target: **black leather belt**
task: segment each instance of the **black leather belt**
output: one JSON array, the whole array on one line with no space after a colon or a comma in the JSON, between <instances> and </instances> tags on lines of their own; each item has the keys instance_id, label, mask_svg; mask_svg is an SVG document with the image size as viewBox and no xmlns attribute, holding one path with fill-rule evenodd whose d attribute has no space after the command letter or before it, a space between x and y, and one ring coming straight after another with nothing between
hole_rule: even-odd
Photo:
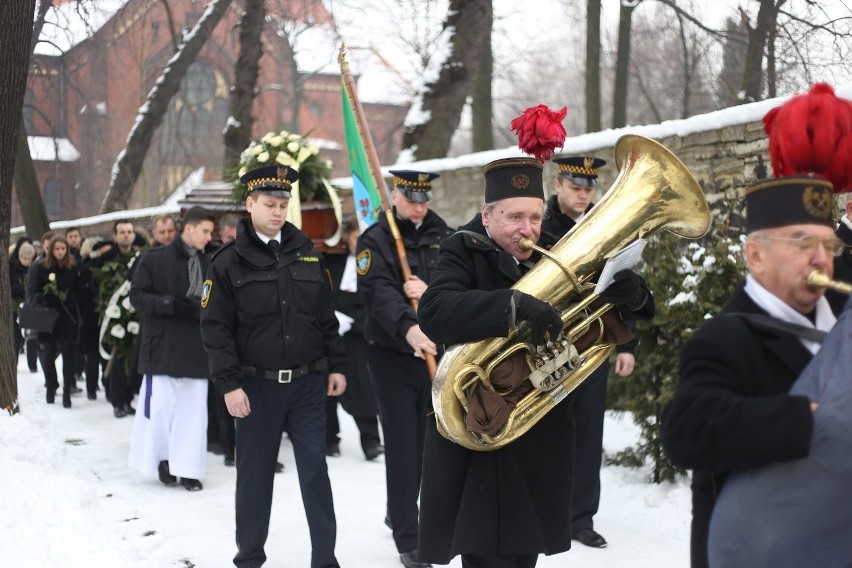
<instances>
[{"instance_id":1,"label":"black leather belt","mask_svg":"<svg viewBox=\"0 0 852 568\"><path fill-rule=\"evenodd\" d=\"M291 369L270 370L254 367L243 367L243 373L247 376L272 380L285 384L290 382L294 379L301 377L308 374L326 371L328 368L328 363L326 359L319 359L306 365Z\"/></svg>"}]
</instances>

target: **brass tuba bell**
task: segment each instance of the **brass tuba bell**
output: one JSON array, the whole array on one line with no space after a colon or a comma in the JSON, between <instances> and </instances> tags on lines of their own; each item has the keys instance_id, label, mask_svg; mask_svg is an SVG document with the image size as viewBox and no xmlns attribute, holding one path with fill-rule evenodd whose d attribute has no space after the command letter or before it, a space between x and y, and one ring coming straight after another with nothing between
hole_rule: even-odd
<instances>
[{"instance_id":1,"label":"brass tuba bell","mask_svg":"<svg viewBox=\"0 0 852 568\"><path fill-rule=\"evenodd\" d=\"M529 334L525 324L512 330L507 338L492 338L454 346L447 350L438 367L432 387L432 397L439 432L448 439L470 449L484 451L498 449L520 437L589 376L614 351L615 345L604 340L602 315L614 306L608 304L595 308L589 307L598 296L587 293L580 301L580 294L594 288L594 282L608 259L629 244L664 229L683 238L699 238L706 234L710 225L709 209L703 191L687 168L667 148L654 141L637 135L625 135L616 142L615 155L619 175L607 194L576 226L548 251L541 251L544 257L512 287L551 304L561 315L564 330L550 348L538 349L522 340ZM528 379L535 387L517 403L504 426L494 435L473 433L466 428L465 419L474 388L495 389L490 380L491 373L498 365L523 352ZM579 352L573 343L590 330L600 330L597 341Z\"/></svg>"}]
</instances>

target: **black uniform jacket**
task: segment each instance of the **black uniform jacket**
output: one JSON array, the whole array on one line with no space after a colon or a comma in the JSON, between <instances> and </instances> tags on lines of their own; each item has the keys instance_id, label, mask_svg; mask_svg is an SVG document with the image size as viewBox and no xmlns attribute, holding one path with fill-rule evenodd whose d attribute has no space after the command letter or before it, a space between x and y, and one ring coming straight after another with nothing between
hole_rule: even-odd
<instances>
[{"instance_id":1,"label":"black uniform jacket","mask_svg":"<svg viewBox=\"0 0 852 568\"><path fill-rule=\"evenodd\" d=\"M679 380L674 397L664 411L662 421L662 442L669 458L676 466L693 469L693 525L692 544L693 566L706 565L706 537L713 505L729 471L802 458L808 454L813 423L810 401L805 397L787 395L789 390L812 356L796 336L785 332L758 328L736 316L720 315L709 320L693 334L682 351ZM722 309L723 314L732 312L766 314L747 294L741 284Z\"/></svg>"},{"instance_id":2,"label":"black uniform jacket","mask_svg":"<svg viewBox=\"0 0 852 568\"><path fill-rule=\"evenodd\" d=\"M222 394L240 388L244 367L249 366L265 371L296 368L324 358L328 360L328 371L344 373L346 357L338 331L338 322L333 312L332 289L322 258L306 235L287 222L282 229L281 242L277 254L258 238L248 219L243 219L238 226L236 240L215 252L204 286L208 289L202 301L202 340L209 359L210 376Z\"/></svg>"},{"instance_id":3,"label":"black uniform jacket","mask_svg":"<svg viewBox=\"0 0 852 568\"><path fill-rule=\"evenodd\" d=\"M200 305L194 317L176 314L174 310L174 300L185 298L189 287L188 264L189 256L182 238L178 235L169 246L149 248L134 262L130 296L131 303L141 316L141 340L138 371L143 374L152 374L206 379L208 375L207 356L201 343L200 322ZM203 271L206 271L209 261L202 253L198 253Z\"/></svg>"},{"instance_id":4,"label":"black uniform jacket","mask_svg":"<svg viewBox=\"0 0 852 568\"><path fill-rule=\"evenodd\" d=\"M569 549L571 544L571 494L573 470L574 425L570 402L564 400L519 439L498 450L482 452L469 450L440 436L433 422L427 426L421 499L419 553L422 560L444 564L460 553L558 553ZM436 343L453 344L508 335L511 317L511 285L520 278L522 271L510 255L492 243L460 231L442 243L440 260L427 290L421 299L419 314L421 329ZM460 229L486 235L478 216Z\"/></svg>"},{"instance_id":5,"label":"black uniform jacket","mask_svg":"<svg viewBox=\"0 0 852 568\"><path fill-rule=\"evenodd\" d=\"M382 215L375 224L368 228L358 239L357 254L359 261L358 289L362 292L368 308L364 334L368 344L413 355L413 350L405 338L407 331L417 323L417 317L403 291L403 281L396 255L395 247L386 216ZM412 221L396 219L397 226L402 236L411 273L429 284L431 275L437 264L440 242L453 232L437 214L429 210L420 227L416 228Z\"/></svg>"},{"instance_id":6,"label":"black uniform jacket","mask_svg":"<svg viewBox=\"0 0 852 568\"><path fill-rule=\"evenodd\" d=\"M836 232L837 237L841 239L846 243L847 247L841 256L835 258L834 265L834 279L843 282L852 283L852 229L841 223ZM832 290L827 290L825 296L829 303L835 315L839 315L848 300L848 295Z\"/></svg>"}]
</instances>

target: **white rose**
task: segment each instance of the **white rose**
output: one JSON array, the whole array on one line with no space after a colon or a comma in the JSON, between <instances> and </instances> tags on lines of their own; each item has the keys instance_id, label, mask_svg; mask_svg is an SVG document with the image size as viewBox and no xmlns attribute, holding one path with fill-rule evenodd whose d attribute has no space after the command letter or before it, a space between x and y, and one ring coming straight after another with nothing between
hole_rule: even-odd
<instances>
[{"instance_id":1,"label":"white rose","mask_svg":"<svg viewBox=\"0 0 852 568\"><path fill-rule=\"evenodd\" d=\"M123 338L126 333L125 329L119 324L113 325L110 331L110 335L119 339Z\"/></svg>"},{"instance_id":2,"label":"white rose","mask_svg":"<svg viewBox=\"0 0 852 568\"><path fill-rule=\"evenodd\" d=\"M268 144L273 147L277 148L278 147L282 144L283 140L283 138L279 136L275 136L269 140Z\"/></svg>"},{"instance_id":3,"label":"white rose","mask_svg":"<svg viewBox=\"0 0 852 568\"><path fill-rule=\"evenodd\" d=\"M121 304L123 308L129 312L133 313L135 311L133 306L130 301L129 297L125 297L122 301Z\"/></svg>"},{"instance_id":4,"label":"white rose","mask_svg":"<svg viewBox=\"0 0 852 568\"><path fill-rule=\"evenodd\" d=\"M258 155L257 159L259 163L264 163L268 161L270 157L270 156L269 152L263 152L259 155Z\"/></svg>"},{"instance_id":5,"label":"white rose","mask_svg":"<svg viewBox=\"0 0 852 568\"><path fill-rule=\"evenodd\" d=\"M294 133L289 136L290 140L297 141L301 140L302 138L302 136Z\"/></svg>"},{"instance_id":6,"label":"white rose","mask_svg":"<svg viewBox=\"0 0 852 568\"><path fill-rule=\"evenodd\" d=\"M49 273L48 280L51 282L55 282L56 280L56 274L54 273Z\"/></svg>"},{"instance_id":7,"label":"white rose","mask_svg":"<svg viewBox=\"0 0 852 568\"><path fill-rule=\"evenodd\" d=\"M240 168L238 172L238 176L241 177L247 173L248 169L248 167L246 166L244 166Z\"/></svg>"},{"instance_id":8,"label":"white rose","mask_svg":"<svg viewBox=\"0 0 852 568\"><path fill-rule=\"evenodd\" d=\"M261 142L268 143L270 139L274 137L277 134L274 132L268 132L261 138Z\"/></svg>"},{"instance_id":9,"label":"white rose","mask_svg":"<svg viewBox=\"0 0 852 568\"><path fill-rule=\"evenodd\" d=\"M324 166L328 169L332 169L333 165L331 160L330 160L327 159L323 161Z\"/></svg>"},{"instance_id":10,"label":"white rose","mask_svg":"<svg viewBox=\"0 0 852 568\"><path fill-rule=\"evenodd\" d=\"M285 130L281 130L279 134L282 138L286 138L290 135L289 131Z\"/></svg>"},{"instance_id":11,"label":"white rose","mask_svg":"<svg viewBox=\"0 0 852 568\"><path fill-rule=\"evenodd\" d=\"M262 145L256 145L251 149L251 154L255 156L259 155L264 150Z\"/></svg>"},{"instance_id":12,"label":"white rose","mask_svg":"<svg viewBox=\"0 0 852 568\"><path fill-rule=\"evenodd\" d=\"M111 319L119 318L121 316L121 312L120 308L116 305L109 305L105 311L105 316Z\"/></svg>"},{"instance_id":13,"label":"white rose","mask_svg":"<svg viewBox=\"0 0 852 568\"><path fill-rule=\"evenodd\" d=\"M299 149L300 145L296 142L289 142L287 146L287 151L291 153L296 153Z\"/></svg>"},{"instance_id":14,"label":"white rose","mask_svg":"<svg viewBox=\"0 0 852 568\"><path fill-rule=\"evenodd\" d=\"M140 325L138 322L132 321L127 324L127 331L132 334L134 335L138 335L140 329Z\"/></svg>"},{"instance_id":15,"label":"white rose","mask_svg":"<svg viewBox=\"0 0 852 568\"><path fill-rule=\"evenodd\" d=\"M320 149L319 145L315 144L311 144L308 148L310 150L311 154L315 156L319 154Z\"/></svg>"}]
</instances>

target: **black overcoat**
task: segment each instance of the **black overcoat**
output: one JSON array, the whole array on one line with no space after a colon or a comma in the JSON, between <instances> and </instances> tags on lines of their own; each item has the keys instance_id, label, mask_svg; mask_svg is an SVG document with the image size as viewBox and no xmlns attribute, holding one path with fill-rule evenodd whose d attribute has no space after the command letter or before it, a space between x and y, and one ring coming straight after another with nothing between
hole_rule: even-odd
<instances>
[{"instance_id":1,"label":"black overcoat","mask_svg":"<svg viewBox=\"0 0 852 568\"><path fill-rule=\"evenodd\" d=\"M813 356L795 335L785 332L759 328L736 316L720 315L709 320L693 334L682 350L679 379L674 397L664 410L661 427L663 444L671 463L692 470L693 516L691 544L692 567L707 566L706 544L710 517L716 499L729 471L798 459L808 454L813 424L810 402L806 397L789 395L788 391ZM723 314L734 312L769 315L750 299L741 285L721 310Z\"/></svg>"},{"instance_id":2,"label":"black overcoat","mask_svg":"<svg viewBox=\"0 0 852 568\"><path fill-rule=\"evenodd\" d=\"M208 360L201 341L200 320L200 297L193 300L199 304L194 316L176 314L173 303L178 299L185 299L189 288L188 264L189 254L182 238L178 235L170 245L154 247L144 251L134 264L134 271L131 283L130 301L141 317L141 339L138 372L144 374L166 375L173 377L206 379L208 375ZM199 251L202 273L206 272L210 260Z\"/></svg>"},{"instance_id":3,"label":"black overcoat","mask_svg":"<svg viewBox=\"0 0 852 568\"><path fill-rule=\"evenodd\" d=\"M852 283L852 230L841 222L836 232L837 237L844 241L847 246L842 255L834 259L834 279L843 282ZM832 290L827 290L825 295L830 304L835 315L839 315L848 300L848 295Z\"/></svg>"},{"instance_id":4,"label":"black overcoat","mask_svg":"<svg viewBox=\"0 0 852 568\"><path fill-rule=\"evenodd\" d=\"M421 560L444 564L461 553L556 554L571 547L571 497L573 466L574 426L570 403L564 400L519 439L498 450L482 452L469 450L440 436L432 419L427 427L421 499L419 550ZM435 343L453 344L508 335L511 319L511 285L521 277L522 270L511 256L494 245L467 233L460 232L442 242L439 262L426 293L422 297L418 314L422 329ZM460 229L485 235L481 220L478 216Z\"/></svg>"},{"instance_id":5,"label":"black overcoat","mask_svg":"<svg viewBox=\"0 0 852 568\"><path fill-rule=\"evenodd\" d=\"M55 265L49 269L45 267L43 261L30 265L27 278L27 302L43 302L45 305L58 311L59 317L52 333L38 332L38 339L40 343L76 343L78 339L78 331L80 323L80 316L79 309L81 292L78 268L74 266L67 268L62 268ZM43 289L48 282L50 273L55 274L57 289L65 292L65 301L52 294L46 294Z\"/></svg>"}]
</instances>

